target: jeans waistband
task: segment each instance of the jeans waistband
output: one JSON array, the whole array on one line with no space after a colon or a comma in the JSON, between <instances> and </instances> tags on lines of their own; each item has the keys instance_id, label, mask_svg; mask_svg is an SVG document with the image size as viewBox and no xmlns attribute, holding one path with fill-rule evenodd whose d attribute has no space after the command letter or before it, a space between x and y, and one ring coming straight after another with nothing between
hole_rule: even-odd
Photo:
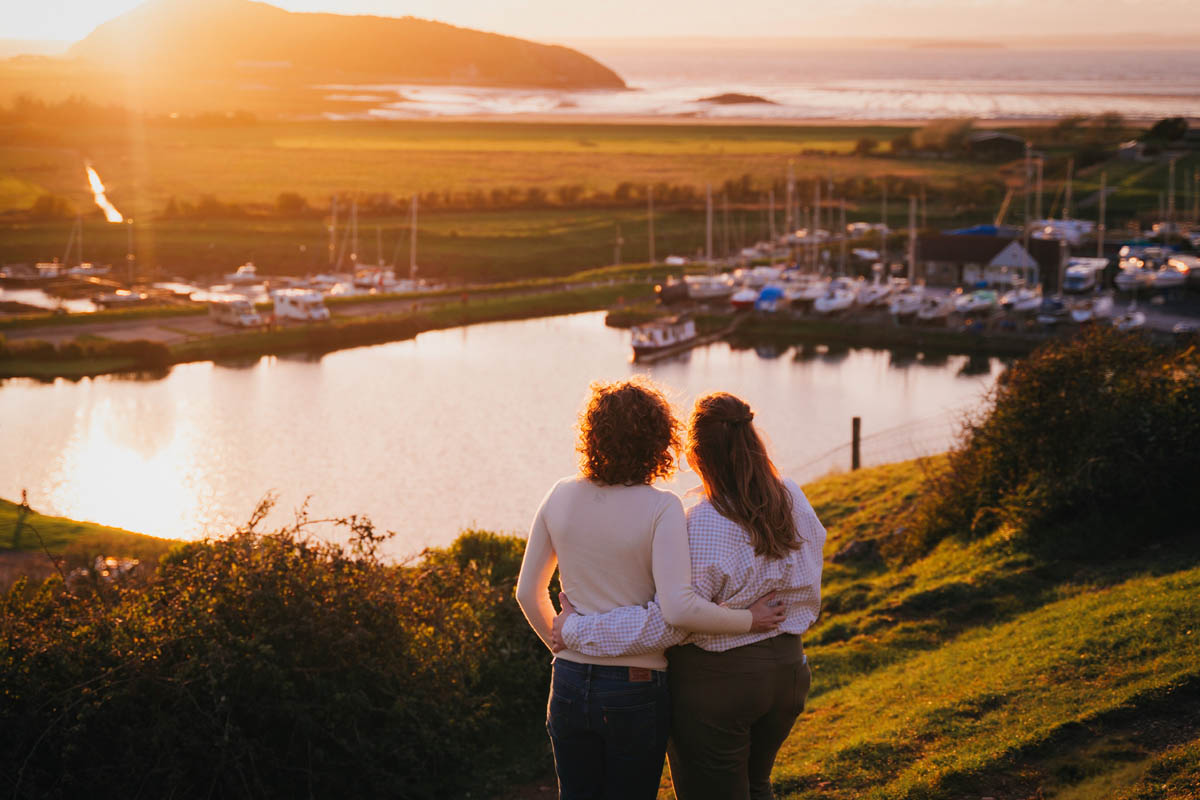
<instances>
[{"instance_id":1,"label":"jeans waistband","mask_svg":"<svg viewBox=\"0 0 1200 800\"><path fill-rule=\"evenodd\" d=\"M566 671L593 679L626 681L634 683L653 682L658 683L666 680L667 672L662 670L655 670L647 668L588 664L576 662L560 658L556 658L553 663L554 669L561 671Z\"/></svg>"}]
</instances>

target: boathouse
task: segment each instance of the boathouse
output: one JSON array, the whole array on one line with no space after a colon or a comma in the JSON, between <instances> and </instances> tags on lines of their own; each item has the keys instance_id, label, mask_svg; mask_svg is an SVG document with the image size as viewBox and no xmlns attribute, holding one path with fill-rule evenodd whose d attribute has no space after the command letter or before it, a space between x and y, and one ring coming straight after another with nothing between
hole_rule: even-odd
<instances>
[{"instance_id":1,"label":"boathouse","mask_svg":"<svg viewBox=\"0 0 1200 800\"><path fill-rule=\"evenodd\" d=\"M1057 241L1031 239L1027 250L1021 239L977 234L943 234L918 237L916 248L916 270L918 278L923 278L927 285L944 287L971 286L982 281L997 287L1012 286L1018 279L1031 286L1044 281L1046 288L1054 288L1057 282L1060 259L1064 257Z\"/></svg>"}]
</instances>

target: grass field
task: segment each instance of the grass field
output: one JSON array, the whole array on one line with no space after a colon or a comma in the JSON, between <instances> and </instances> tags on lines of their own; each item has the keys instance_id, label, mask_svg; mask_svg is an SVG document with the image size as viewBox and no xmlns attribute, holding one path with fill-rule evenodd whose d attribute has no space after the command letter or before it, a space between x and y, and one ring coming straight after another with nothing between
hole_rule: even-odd
<instances>
[{"instance_id":1,"label":"grass field","mask_svg":"<svg viewBox=\"0 0 1200 800\"><path fill-rule=\"evenodd\" d=\"M581 185L590 190L610 191L620 182L702 185L750 175L761 182L782 179L791 160L798 176L892 175L947 180L963 172L961 164L865 158L831 158L803 154L808 149L848 154L857 139L867 135L885 141L907 127L856 127L573 124L429 121L381 122L274 121L224 127L168 122L57 131L54 145L0 146L0 176L22 182L13 196L22 204L32 188L70 198L83 208L91 202L82 166L85 159L93 163L118 208L137 218L162 211L170 197L192 201L207 193L229 203L273 203L279 193L292 190L322 208L333 193L390 193L401 198L415 192Z\"/></svg>"}]
</instances>

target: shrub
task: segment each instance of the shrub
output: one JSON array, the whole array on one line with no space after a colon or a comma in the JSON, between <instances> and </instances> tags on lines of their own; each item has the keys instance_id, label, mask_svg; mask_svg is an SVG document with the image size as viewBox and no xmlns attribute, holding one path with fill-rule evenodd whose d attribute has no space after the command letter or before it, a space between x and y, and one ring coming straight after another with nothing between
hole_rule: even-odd
<instances>
[{"instance_id":1,"label":"shrub","mask_svg":"<svg viewBox=\"0 0 1200 800\"><path fill-rule=\"evenodd\" d=\"M984 535L1004 525L1036 544L1062 548L1080 555L1103 545L1127 547L1176 534L1189 517L1191 483L1200 466L1200 358L1194 348L1179 353L1157 349L1141 337L1099 328L1073 339L1049 344L1007 370L995 386L991 412L967 428L963 445L952 454L935 490L925 493L919 512L919 536L924 547L950 534ZM1046 540L1050 530L1058 531L1059 540Z\"/></svg>"},{"instance_id":2,"label":"shrub","mask_svg":"<svg viewBox=\"0 0 1200 800\"><path fill-rule=\"evenodd\" d=\"M4 720L0 730L0 784L12 797L88 796L100 790L109 796L240 797L440 797L485 780L499 746L541 726L536 707L545 699L549 658L523 620L514 620L511 586L521 541L475 533L446 551L431 551L423 562L402 566L385 565L374 555L381 538L366 520L349 519L353 544L344 548L307 537L304 522L272 533L257 533L253 523L227 538L181 545L141 584L66 589L57 578L33 592L19 585L0 601L0 689ZM512 711L520 709L525 728L513 727Z\"/></svg>"}]
</instances>

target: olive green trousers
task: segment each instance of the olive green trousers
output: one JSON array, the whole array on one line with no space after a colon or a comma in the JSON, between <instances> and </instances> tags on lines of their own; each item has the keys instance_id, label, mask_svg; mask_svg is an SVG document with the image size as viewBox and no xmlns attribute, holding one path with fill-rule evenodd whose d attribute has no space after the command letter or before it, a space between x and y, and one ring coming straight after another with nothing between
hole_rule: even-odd
<instances>
[{"instance_id":1,"label":"olive green trousers","mask_svg":"<svg viewBox=\"0 0 1200 800\"><path fill-rule=\"evenodd\" d=\"M722 652L708 652L692 644L669 649L669 683L672 701L672 724L668 758L678 800L772 800L770 776L777 752L803 709L812 678L799 635L781 634L764 641Z\"/></svg>"}]
</instances>

